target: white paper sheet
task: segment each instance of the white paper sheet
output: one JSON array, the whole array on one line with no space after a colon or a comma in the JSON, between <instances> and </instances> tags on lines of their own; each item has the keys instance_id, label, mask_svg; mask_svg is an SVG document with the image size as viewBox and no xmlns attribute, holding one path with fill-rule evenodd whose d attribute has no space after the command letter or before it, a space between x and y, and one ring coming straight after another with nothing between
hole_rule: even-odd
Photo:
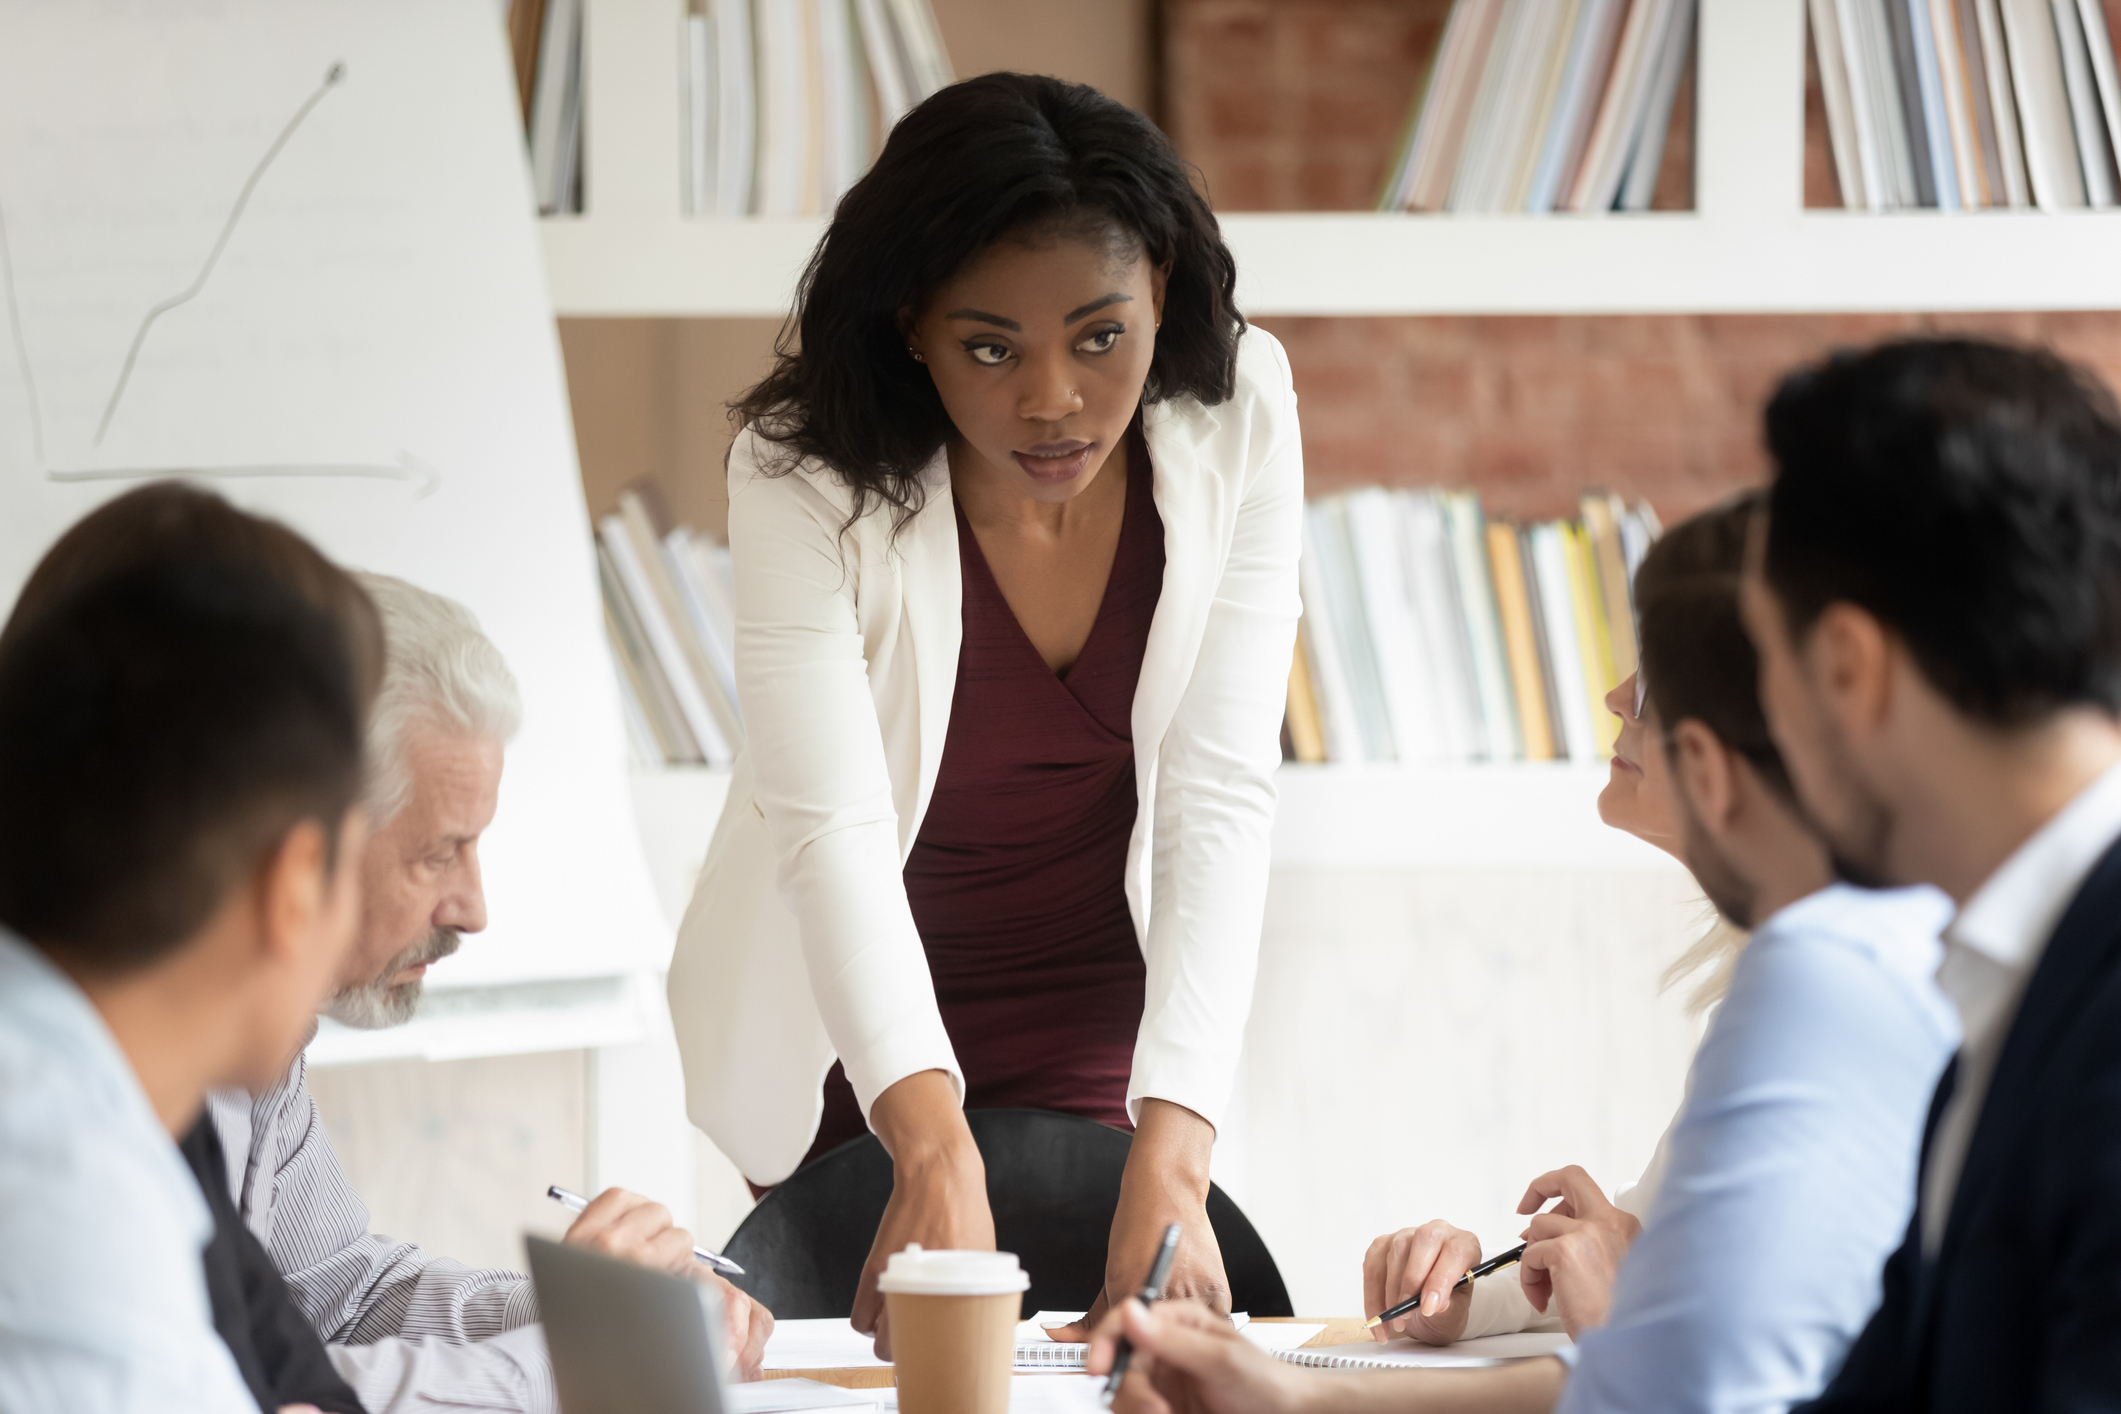
<instances>
[{"instance_id":1,"label":"white paper sheet","mask_svg":"<svg viewBox=\"0 0 2121 1414\"><path fill-rule=\"evenodd\" d=\"M239 505L286 519L341 562L400 575L469 604L507 659L524 693L524 729L509 750L498 817L481 846L491 927L435 972L434 987L617 974L662 964L671 942L642 859L624 777L625 739L601 612L503 28L491 0L108 0L9 6L0 54L0 214L14 298L0 287L0 606L59 533L94 505L161 471L197 469Z\"/></svg>"},{"instance_id":2,"label":"white paper sheet","mask_svg":"<svg viewBox=\"0 0 2121 1414\"><path fill-rule=\"evenodd\" d=\"M1433 1347L1405 1338L1382 1344L1353 1343L1324 1349L1280 1352L1279 1357L1292 1363L1325 1368L1463 1367L1492 1365L1514 1360L1554 1354L1571 1343L1564 1333L1520 1332L1462 1341L1447 1347Z\"/></svg>"},{"instance_id":3,"label":"white paper sheet","mask_svg":"<svg viewBox=\"0 0 2121 1414\"><path fill-rule=\"evenodd\" d=\"M1019 1375L1012 1377L1010 1392L1010 1414L1103 1414L1099 1396L1105 1380L1084 1375ZM876 1391L883 1396L882 1408L894 1411L898 1410L897 1389Z\"/></svg>"},{"instance_id":4,"label":"white paper sheet","mask_svg":"<svg viewBox=\"0 0 2121 1414\"><path fill-rule=\"evenodd\" d=\"M875 1408L882 1402L881 1396L895 1391L863 1389L845 1389L804 1378L785 1378L724 1386L722 1393L724 1414L791 1414L796 1411L843 1408Z\"/></svg>"},{"instance_id":5,"label":"white paper sheet","mask_svg":"<svg viewBox=\"0 0 2121 1414\"><path fill-rule=\"evenodd\" d=\"M891 1363L875 1357L872 1337L855 1332L847 1320L838 1318L777 1320L764 1352L763 1367L770 1370L864 1368L887 1368Z\"/></svg>"},{"instance_id":6,"label":"white paper sheet","mask_svg":"<svg viewBox=\"0 0 2121 1414\"><path fill-rule=\"evenodd\" d=\"M1326 1329L1324 1323L1293 1323L1260 1321L1249 1323L1242 1327L1242 1334L1257 1347L1267 1351L1292 1350L1297 1349Z\"/></svg>"}]
</instances>

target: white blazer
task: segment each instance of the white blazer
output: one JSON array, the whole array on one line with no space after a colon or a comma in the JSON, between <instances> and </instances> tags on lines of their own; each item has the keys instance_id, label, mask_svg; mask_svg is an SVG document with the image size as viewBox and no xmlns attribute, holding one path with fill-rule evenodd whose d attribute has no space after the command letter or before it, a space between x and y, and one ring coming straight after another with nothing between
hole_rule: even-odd
<instances>
[{"instance_id":1,"label":"white blazer","mask_svg":"<svg viewBox=\"0 0 2121 1414\"><path fill-rule=\"evenodd\" d=\"M894 510L874 506L849 526L850 492L835 472L807 460L787 475L762 475L760 441L747 430L731 450L729 531L735 571L736 673L749 737L680 933L667 984L692 1118L753 1182L776 1183L797 1167L817 1132L821 1081L838 1055L865 1116L877 1095L904 1076L938 1068L965 1091L904 890L902 868L919 832L946 741L961 639L961 568L947 461L940 452L924 471L925 504L894 538ZM1234 398L1212 408L1188 397L1149 407L1143 418L1167 562L1130 716L1140 804L1127 860L1126 892L1147 965L1146 997L1127 1098L1131 1116L1145 1097L1165 1098L1218 1123L1228 1100L1251 999L1267 878L1278 742L1297 619L1303 482L1295 398L1286 356L1273 336L1253 328L1241 338Z\"/></svg>"}]
</instances>

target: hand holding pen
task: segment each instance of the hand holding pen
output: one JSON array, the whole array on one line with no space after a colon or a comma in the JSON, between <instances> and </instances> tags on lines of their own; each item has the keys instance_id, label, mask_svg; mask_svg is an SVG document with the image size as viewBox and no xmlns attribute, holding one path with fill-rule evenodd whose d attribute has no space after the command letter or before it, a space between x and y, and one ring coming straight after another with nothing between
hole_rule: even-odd
<instances>
[{"instance_id":1,"label":"hand holding pen","mask_svg":"<svg viewBox=\"0 0 2121 1414\"><path fill-rule=\"evenodd\" d=\"M743 1275L743 1269L731 1260L693 1244L689 1233L672 1225L667 1208L620 1189L609 1189L593 1202L556 1184L547 1189L547 1196L571 1211L586 1216L576 1224L593 1223L596 1229L585 1237L570 1230L569 1240L616 1257L682 1275L696 1260L725 1275Z\"/></svg>"},{"instance_id":2,"label":"hand holding pen","mask_svg":"<svg viewBox=\"0 0 2121 1414\"><path fill-rule=\"evenodd\" d=\"M1462 1337L1467 1323L1471 1297L1453 1300L1466 1273L1481 1260L1481 1241L1476 1235L1439 1219L1377 1238L1362 1259L1363 1311L1375 1318L1368 1329L1379 1341L1405 1336L1433 1344L1448 1344Z\"/></svg>"},{"instance_id":3,"label":"hand holding pen","mask_svg":"<svg viewBox=\"0 0 2121 1414\"><path fill-rule=\"evenodd\" d=\"M1167 1227L1146 1281L1136 1297L1145 1307L1161 1299L1171 1271L1182 1229L1180 1223L1171 1223ZM1122 1335L1119 1340L1106 1384L1100 1395L1100 1406L1109 1409L1122 1385L1133 1354L1132 1344Z\"/></svg>"}]
</instances>

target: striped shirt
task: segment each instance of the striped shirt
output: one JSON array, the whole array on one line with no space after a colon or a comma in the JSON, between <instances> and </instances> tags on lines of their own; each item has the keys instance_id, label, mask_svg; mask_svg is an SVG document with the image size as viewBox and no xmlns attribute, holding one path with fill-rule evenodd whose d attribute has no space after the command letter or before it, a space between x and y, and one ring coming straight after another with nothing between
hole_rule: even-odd
<instances>
[{"instance_id":1,"label":"striped shirt","mask_svg":"<svg viewBox=\"0 0 2121 1414\"><path fill-rule=\"evenodd\" d=\"M306 1081L306 1059L299 1056L283 1081L267 1092L219 1091L210 1096L209 1111L227 1154L233 1202L285 1278L297 1305L326 1342L334 1364L373 1414L418 1414L465 1409L557 1414L557 1400L530 1279L520 1272L471 1268L368 1230L369 1212L343 1174Z\"/></svg>"}]
</instances>

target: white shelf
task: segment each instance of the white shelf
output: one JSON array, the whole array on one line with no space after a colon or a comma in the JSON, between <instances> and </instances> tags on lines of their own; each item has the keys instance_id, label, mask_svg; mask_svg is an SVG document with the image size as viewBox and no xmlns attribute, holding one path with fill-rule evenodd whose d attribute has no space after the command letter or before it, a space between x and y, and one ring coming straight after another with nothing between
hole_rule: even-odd
<instances>
[{"instance_id":1,"label":"white shelf","mask_svg":"<svg viewBox=\"0 0 2121 1414\"><path fill-rule=\"evenodd\" d=\"M1238 261L1240 308L1260 316L1563 313L1733 313L2121 309L2121 212L1870 213L1802 210L1805 0L1701 0L1696 119L1696 212L1618 216L1470 217L1360 213L1222 215L1224 230ZM823 218L685 219L677 210L677 104L674 0L596 0L589 8L588 214L541 223L553 303L561 316L779 317L787 312L797 279L825 224Z\"/></svg>"},{"instance_id":2,"label":"white shelf","mask_svg":"<svg viewBox=\"0 0 2121 1414\"><path fill-rule=\"evenodd\" d=\"M1464 217L1381 214L1232 214L1221 219L1239 267L1239 305L1251 316L1560 313L1777 313L2121 309L2121 212L1854 213L1821 211L1768 220L1729 220L1691 212L1599 217ZM562 316L780 317L823 225L822 218L668 221L556 217L541 224L554 303Z\"/></svg>"}]
</instances>

